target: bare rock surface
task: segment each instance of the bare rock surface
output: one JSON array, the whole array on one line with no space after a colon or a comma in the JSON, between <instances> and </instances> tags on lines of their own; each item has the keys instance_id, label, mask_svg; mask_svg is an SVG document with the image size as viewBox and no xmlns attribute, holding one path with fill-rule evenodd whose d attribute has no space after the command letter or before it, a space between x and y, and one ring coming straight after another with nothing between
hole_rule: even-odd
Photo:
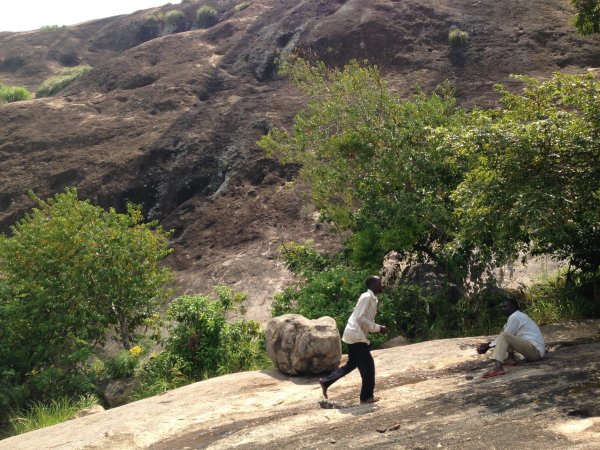
<instances>
[{"instance_id":1,"label":"bare rock surface","mask_svg":"<svg viewBox=\"0 0 600 450\"><path fill-rule=\"evenodd\" d=\"M310 320L300 315L294 314L288 314L273 318L268 322L265 332L266 347L269 355L274 364L281 372L291 375L300 375L317 374L333 370L338 366L342 355L340 336L335 320L330 317L322 317L318 319Z\"/></svg>"},{"instance_id":2,"label":"bare rock surface","mask_svg":"<svg viewBox=\"0 0 600 450\"><path fill-rule=\"evenodd\" d=\"M317 377L289 377L274 371L248 372L228 375L189 385L161 395L1 441L0 449L159 449L350 448L550 449L600 449L600 320L552 325L542 328L549 350L546 360L509 367L507 375L483 380L480 375L489 364L487 357L475 354L474 346L487 336L431 341L373 352L377 370L376 393L382 400L374 405L361 405L358 400L360 378L357 370L331 387L329 402L323 402Z\"/></svg>"}]
</instances>

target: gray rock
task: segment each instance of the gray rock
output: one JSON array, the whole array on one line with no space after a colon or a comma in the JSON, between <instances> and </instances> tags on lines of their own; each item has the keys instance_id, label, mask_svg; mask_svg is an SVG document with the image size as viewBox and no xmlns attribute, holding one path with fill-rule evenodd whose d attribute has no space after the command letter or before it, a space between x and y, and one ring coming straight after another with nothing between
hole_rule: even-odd
<instances>
[{"instance_id":1,"label":"gray rock","mask_svg":"<svg viewBox=\"0 0 600 450\"><path fill-rule=\"evenodd\" d=\"M122 405L129 401L136 389L140 389L141 385L140 381L134 378L125 378L123 379L113 380L109 382L104 391L103 396L109 406L114 407Z\"/></svg>"},{"instance_id":2,"label":"gray rock","mask_svg":"<svg viewBox=\"0 0 600 450\"><path fill-rule=\"evenodd\" d=\"M391 348L405 345L409 344L406 338L402 336L396 336L383 344L381 347L384 348Z\"/></svg>"},{"instance_id":3,"label":"gray rock","mask_svg":"<svg viewBox=\"0 0 600 450\"><path fill-rule=\"evenodd\" d=\"M101 413L99 412L103 412L106 410L100 405L94 405L87 408L81 410L76 413L72 418L72 419L76 419L82 417L88 416L94 414Z\"/></svg>"},{"instance_id":4,"label":"gray rock","mask_svg":"<svg viewBox=\"0 0 600 450\"><path fill-rule=\"evenodd\" d=\"M266 326L266 345L268 353L272 361L281 372L292 375L307 374L317 374L333 370L338 367L341 357L341 343L335 320L330 317L324 317L314 320L310 320L300 315L290 314L273 318Z\"/></svg>"}]
</instances>

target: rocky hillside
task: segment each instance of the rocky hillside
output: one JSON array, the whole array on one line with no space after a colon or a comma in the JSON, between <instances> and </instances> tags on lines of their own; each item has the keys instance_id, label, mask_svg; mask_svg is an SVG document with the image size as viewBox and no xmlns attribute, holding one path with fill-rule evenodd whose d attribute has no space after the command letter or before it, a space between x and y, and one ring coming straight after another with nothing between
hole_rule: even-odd
<instances>
[{"instance_id":1,"label":"rocky hillside","mask_svg":"<svg viewBox=\"0 0 600 450\"><path fill-rule=\"evenodd\" d=\"M177 270L177 283L182 291L206 292L220 282L250 292L249 316L265 321L272 294L290 279L288 272L275 260L281 241L313 239L324 249L336 247L336 240L315 222L304 187L289 182L298 168L281 165L265 157L255 142L272 127L286 125L305 100L284 80L277 78L273 62L278 52L301 48L332 64L342 64L351 58L366 59L378 65L399 95L407 94L417 84L426 90L445 80L452 82L463 105L492 105L497 97L491 86L497 82L510 83L508 76L516 72L545 77L558 70L580 72L600 66L600 48L598 37L581 38L569 24L573 13L568 0L514 1L481 0L465 2L460 0L251 0L247 9L235 8L237 1L225 0L174 5L52 30L18 33L0 33L0 83L37 88L44 79L65 67L86 63L95 69L55 97L0 105L0 159L2 163L0 198L0 230L4 231L31 206L25 191L32 189L43 198L75 185L81 194L102 205L122 208L127 200L143 204L148 215L174 230L173 243L175 250L168 263ZM207 29L189 29L197 7L208 2L218 9L219 23ZM175 8L184 11L185 21L179 30L167 30L156 20ZM454 26L469 33L468 45L459 49L449 46L448 31Z\"/></svg>"},{"instance_id":2,"label":"rocky hillside","mask_svg":"<svg viewBox=\"0 0 600 450\"><path fill-rule=\"evenodd\" d=\"M474 346L485 338L467 338L432 341L373 352L377 372L376 393L382 400L374 405L362 405L357 402L361 376L355 371L331 387L328 402L323 401L317 377L289 377L275 371L248 372L223 376L186 386L155 397L0 441L0 449L12 450L47 449L145 449L164 450L187 449L327 449L331 448L388 449L590 449L600 449L600 347L599 320L542 327L549 352L544 360L508 368L508 374L485 380L480 376L489 364L486 356L477 355Z\"/></svg>"}]
</instances>

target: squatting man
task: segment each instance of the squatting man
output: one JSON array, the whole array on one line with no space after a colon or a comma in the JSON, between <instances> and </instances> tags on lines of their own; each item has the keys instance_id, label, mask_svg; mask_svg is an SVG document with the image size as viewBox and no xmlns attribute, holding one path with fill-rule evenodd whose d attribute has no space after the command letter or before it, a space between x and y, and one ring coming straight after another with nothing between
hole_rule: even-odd
<instances>
[{"instance_id":1,"label":"squatting man","mask_svg":"<svg viewBox=\"0 0 600 450\"><path fill-rule=\"evenodd\" d=\"M504 365L514 366L518 363L515 357L515 351L524 356L527 361L540 361L545 355L545 342L542 334L539 328L531 318L519 310L519 305L516 299L510 297L503 300L502 307L503 312L508 318L504 329L494 341L479 344L476 349L479 354L485 354L490 348L494 348L494 367L483 374L484 379L505 374Z\"/></svg>"}]
</instances>

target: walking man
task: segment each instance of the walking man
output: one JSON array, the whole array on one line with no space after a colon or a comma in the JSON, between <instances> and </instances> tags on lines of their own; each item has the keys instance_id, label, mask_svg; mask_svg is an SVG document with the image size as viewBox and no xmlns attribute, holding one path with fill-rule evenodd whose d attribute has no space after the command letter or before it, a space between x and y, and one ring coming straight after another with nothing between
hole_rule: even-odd
<instances>
[{"instance_id":1,"label":"walking man","mask_svg":"<svg viewBox=\"0 0 600 450\"><path fill-rule=\"evenodd\" d=\"M360 403L372 403L377 402L379 398L374 397L375 375L375 368L374 361L370 352L370 342L368 338L368 333L380 333L387 334L390 330L385 326L376 324L374 320L377 310L378 300L376 296L383 291L381 279L376 276L369 276L366 281L367 291L361 295L347 323L341 340L348 344L349 350L347 363L330 374L320 379L323 395L327 398L327 390L335 382L358 367L362 380Z\"/></svg>"},{"instance_id":2,"label":"walking man","mask_svg":"<svg viewBox=\"0 0 600 450\"><path fill-rule=\"evenodd\" d=\"M502 306L503 312L508 318L507 322L504 329L494 341L486 343L482 343L477 346L477 352L484 355L490 348L494 348L494 368L484 373L482 377L487 378L505 374L504 365L517 365L517 361L515 357L515 351L521 354L529 361L537 361L543 358L545 354L545 342L542 334L539 328L531 318L519 310L519 306L516 299L509 297L503 301Z\"/></svg>"}]
</instances>

